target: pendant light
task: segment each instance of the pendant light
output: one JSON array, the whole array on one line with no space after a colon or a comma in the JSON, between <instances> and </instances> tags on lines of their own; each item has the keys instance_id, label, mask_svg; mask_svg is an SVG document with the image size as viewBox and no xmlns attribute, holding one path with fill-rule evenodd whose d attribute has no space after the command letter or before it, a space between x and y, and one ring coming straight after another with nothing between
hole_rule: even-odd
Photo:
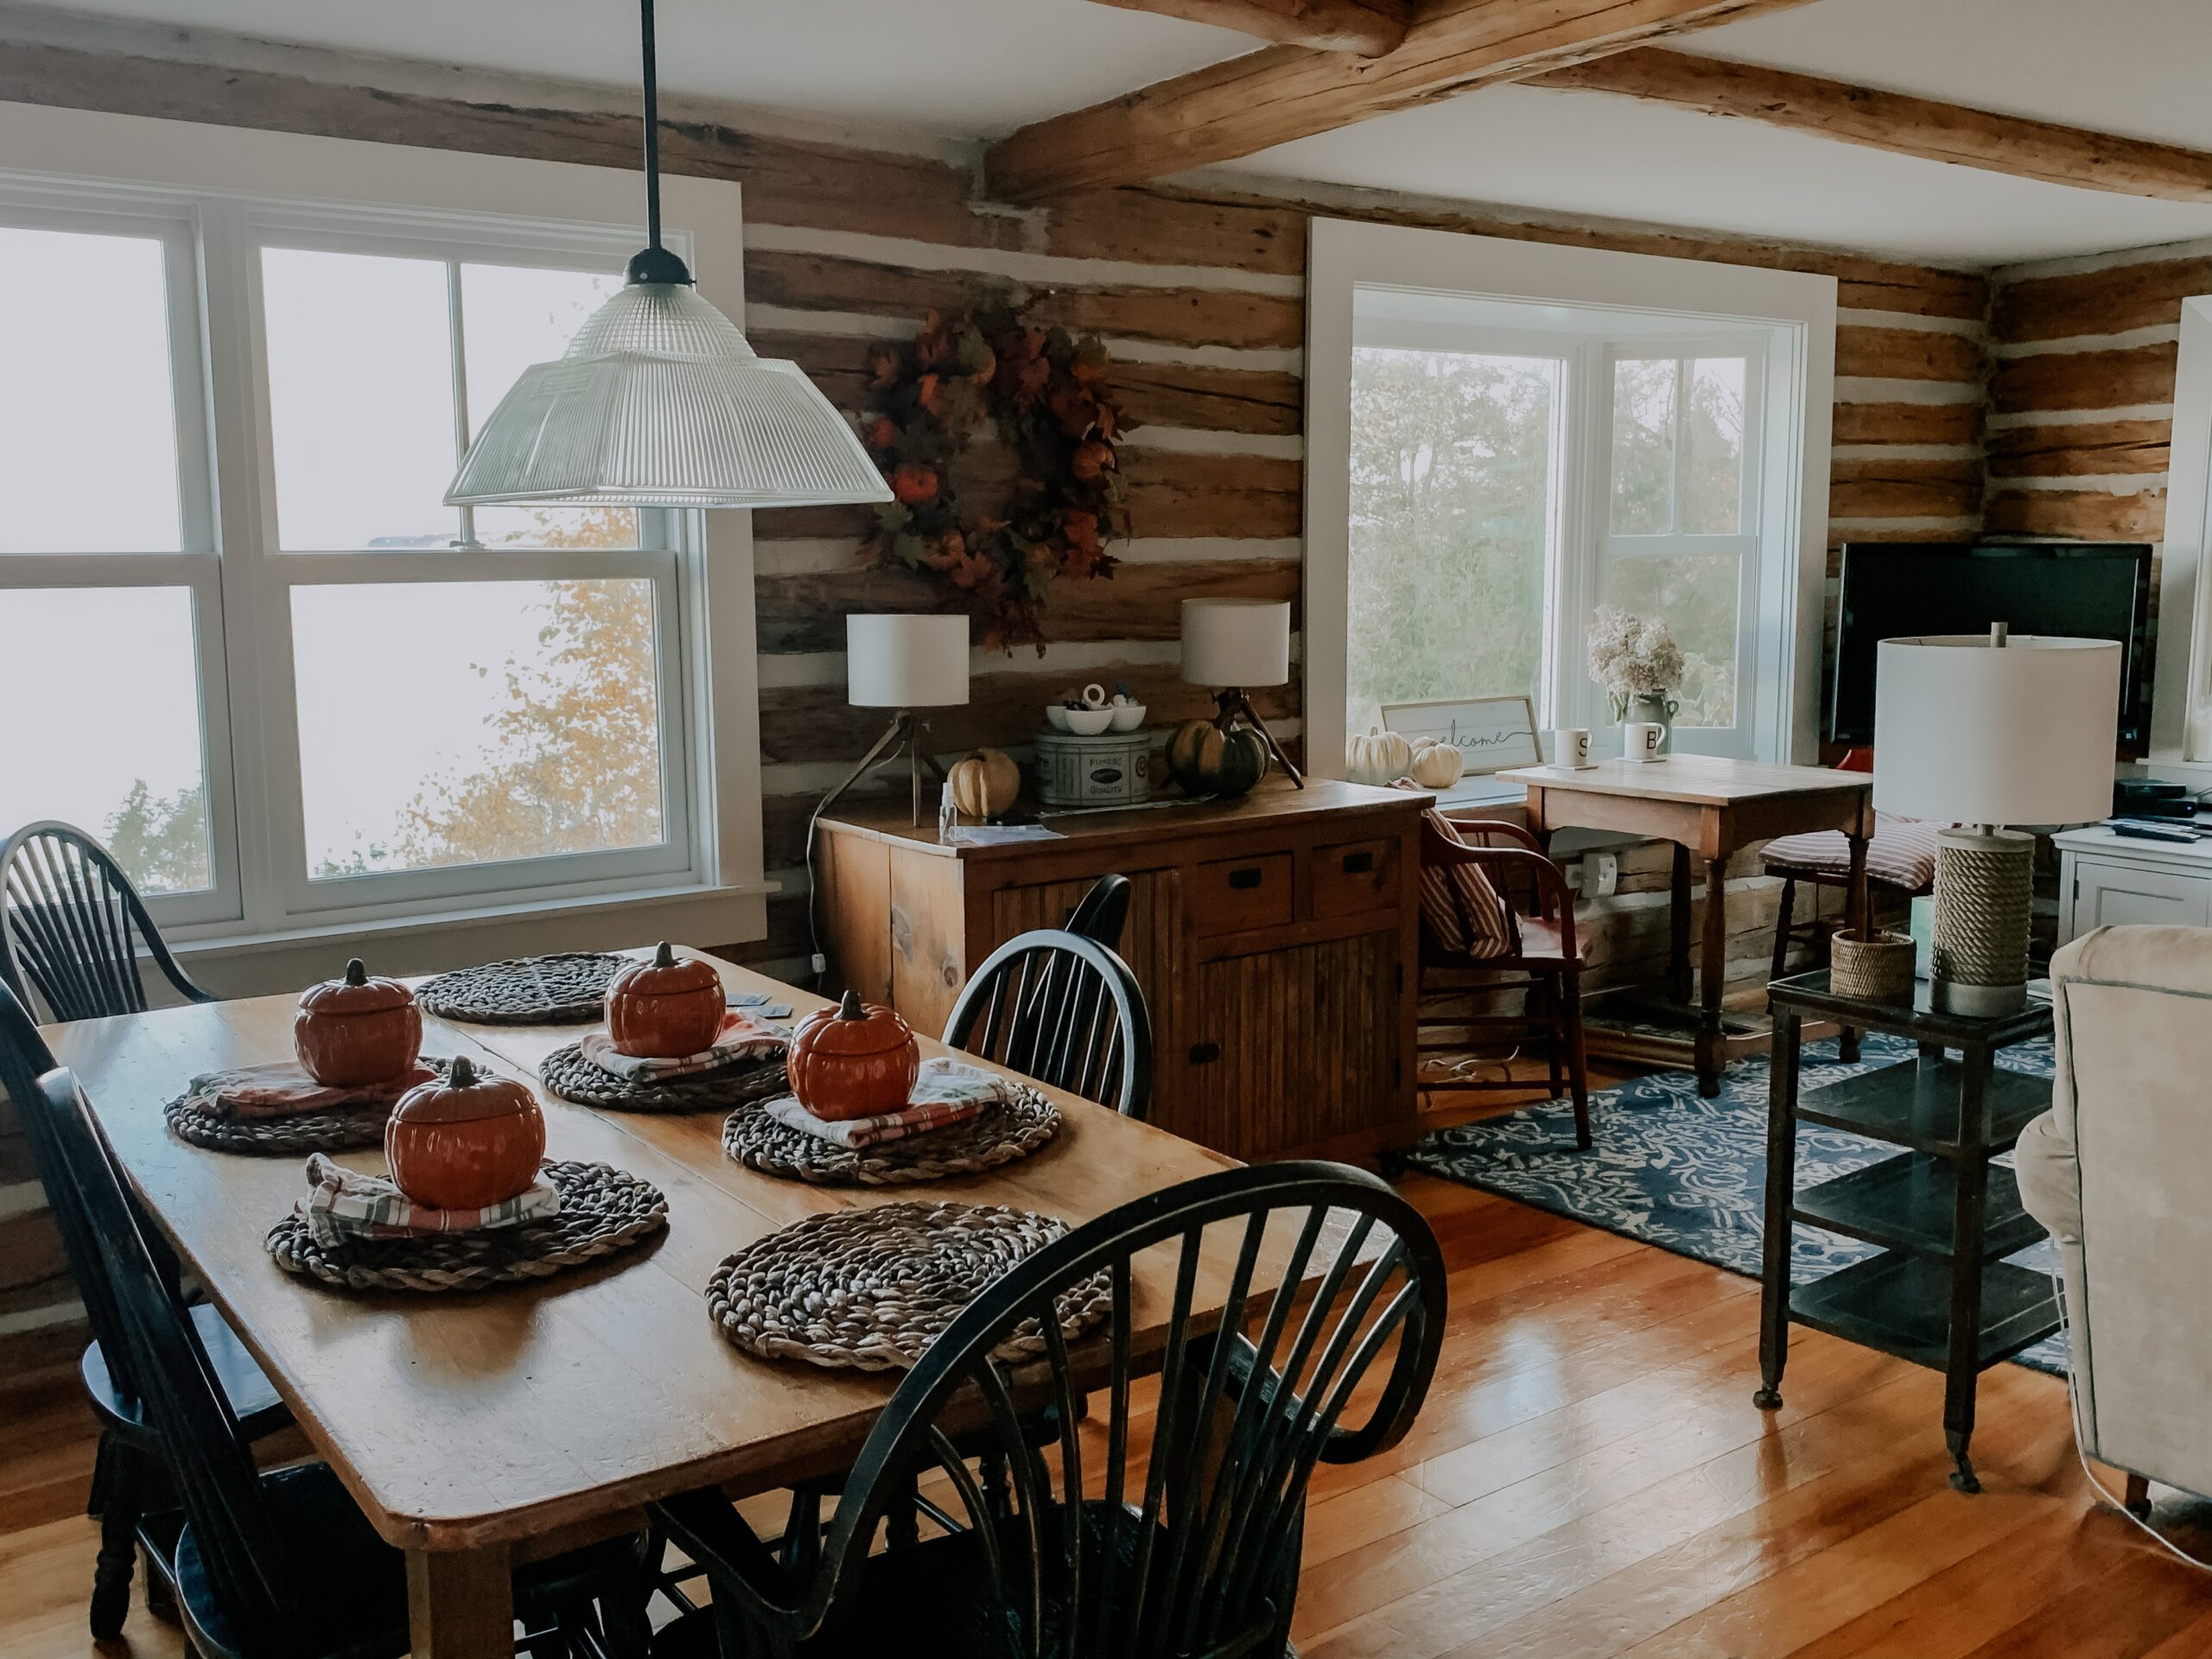
<instances>
[{"instance_id":1,"label":"pendant light","mask_svg":"<svg viewBox=\"0 0 2212 1659\"><path fill-rule=\"evenodd\" d=\"M890 489L846 420L793 362L760 359L735 324L698 293L684 262L662 245L653 0L639 0L643 47L644 138L649 245L628 263L626 284L582 326L562 358L527 368L485 423L444 499L449 505L573 504L679 508L795 506L891 500Z\"/></svg>"}]
</instances>

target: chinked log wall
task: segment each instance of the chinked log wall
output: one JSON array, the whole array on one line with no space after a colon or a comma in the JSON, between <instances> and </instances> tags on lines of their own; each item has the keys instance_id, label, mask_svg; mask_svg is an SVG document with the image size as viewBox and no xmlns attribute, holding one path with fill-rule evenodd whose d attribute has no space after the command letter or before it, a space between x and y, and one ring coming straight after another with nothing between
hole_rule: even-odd
<instances>
[{"instance_id":1,"label":"chinked log wall","mask_svg":"<svg viewBox=\"0 0 2212 1659\"><path fill-rule=\"evenodd\" d=\"M1325 204L1215 191L1124 188L1025 211L973 201L969 168L911 154L859 149L699 124L671 126L664 151L671 171L737 180L745 187L748 333L763 353L797 358L846 410L861 404L868 343L910 333L925 312L1026 297L1046 317L1104 335L1132 432L1125 453L1133 539L1112 582L1062 587L1047 609L1048 653L979 660L972 704L933 719L940 747L1024 743L1047 696L1074 682L1127 680L1160 724L1200 712L1204 697L1177 678L1178 601L1192 594L1298 598L1301 561L1303 275L1310 213L1835 275L1840 289L1831 536L1955 537L1979 525L1985 286L1982 277L1830 252L1684 236L1630 226L1518 220L1423 207L1378 194L1334 194ZM635 120L614 104L602 112L512 98L425 97L319 69L315 77L45 44L0 42L0 99L627 168L635 164ZM812 803L874 734L874 715L845 706L842 615L854 608L932 607L936 595L913 579L854 568L864 511L762 512L755 523L767 864L785 889L772 905L770 938L742 950L752 960L804 969L805 823ZM11 1124L0 1121L0 1338L18 1338L0 1373L19 1369L26 1338L63 1357L81 1333L66 1323L67 1285ZM1654 950L1664 928L1651 904L1624 902L1599 934L1598 950L1624 969ZM1291 685L1259 699L1285 736L1297 733L1298 690ZM1755 973L1764 948L1747 939L1741 966Z\"/></svg>"},{"instance_id":2,"label":"chinked log wall","mask_svg":"<svg viewBox=\"0 0 2212 1659\"><path fill-rule=\"evenodd\" d=\"M1991 318L1996 361L1990 385L1987 524L1992 531L2054 537L2158 541L2163 534L2182 301L2212 290L2212 244L2193 244L2007 268L1995 274Z\"/></svg>"}]
</instances>

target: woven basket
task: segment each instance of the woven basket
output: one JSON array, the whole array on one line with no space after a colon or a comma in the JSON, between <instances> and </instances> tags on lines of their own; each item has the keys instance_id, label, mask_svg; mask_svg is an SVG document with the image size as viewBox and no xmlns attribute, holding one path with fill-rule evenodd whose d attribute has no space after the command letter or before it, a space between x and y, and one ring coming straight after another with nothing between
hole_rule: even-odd
<instances>
[{"instance_id":1,"label":"woven basket","mask_svg":"<svg viewBox=\"0 0 2212 1659\"><path fill-rule=\"evenodd\" d=\"M1909 935L1889 931L1877 932L1870 940L1849 929L1835 933L1831 944L1830 989L1838 995L1877 1001L1902 1001L1912 997L1915 982L1915 945Z\"/></svg>"}]
</instances>

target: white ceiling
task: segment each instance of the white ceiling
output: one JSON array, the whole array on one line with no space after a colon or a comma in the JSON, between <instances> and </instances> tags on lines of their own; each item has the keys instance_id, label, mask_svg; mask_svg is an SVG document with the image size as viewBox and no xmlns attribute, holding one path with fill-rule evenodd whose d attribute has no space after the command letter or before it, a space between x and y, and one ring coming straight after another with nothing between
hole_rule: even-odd
<instances>
[{"instance_id":1,"label":"white ceiling","mask_svg":"<svg viewBox=\"0 0 2212 1659\"><path fill-rule=\"evenodd\" d=\"M1598 95L1501 87L1280 147L1232 164L1236 172L1389 188L1478 203L1796 239L1961 263L1994 263L2212 236L2212 208L2046 186ZM1245 36L1077 0L660 0L663 81L667 89L861 125L890 125L962 139L983 137L1253 48ZM1681 39L1682 48L2211 149L2212 3L2193 0L1818 0L1800 9ZM533 74L624 84L635 73L635 16L630 0L69 0L66 10Z\"/></svg>"}]
</instances>

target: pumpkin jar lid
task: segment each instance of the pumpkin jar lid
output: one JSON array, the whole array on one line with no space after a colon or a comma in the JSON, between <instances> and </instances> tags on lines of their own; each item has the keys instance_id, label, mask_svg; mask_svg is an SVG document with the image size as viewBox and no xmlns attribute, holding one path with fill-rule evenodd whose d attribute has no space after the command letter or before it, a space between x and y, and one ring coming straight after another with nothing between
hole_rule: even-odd
<instances>
[{"instance_id":1,"label":"pumpkin jar lid","mask_svg":"<svg viewBox=\"0 0 2212 1659\"><path fill-rule=\"evenodd\" d=\"M635 963L618 971L609 988L609 996L618 994L627 996L695 995L702 991L721 989L721 976L710 963L698 957L678 958L668 942L661 942L650 962Z\"/></svg>"},{"instance_id":2,"label":"pumpkin jar lid","mask_svg":"<svg viewBox=\"0 0 2212 1659\"><path fill-rule=\"evenodd\" d=\"M806 1022L815 1046L836 1054L860 1057L900 1049L913 1039L910 1026L896 1011L881 1006L864 1004L855 990L847 989L836 1010L819 1009Z\"/></svg>"},{"instance_id":3,"label":"pumpkin jar lid","mask_svg":"<svg viewBox=\"0 0 2212 1659\"><path fill-rule=\"evenodd\" d=\"M342 977L319 982L301 995L299 1007L310 1012L332 1014L357 1014L383 1012L411 1005L416 1001L413 991L397 980L368 975L361 958L350 958Z\"/></svg>"},{"instance_id":4,"label":"pumpkin jar lid","mask_svg":"<svg viewBox=\"0 0 2212 1659\"><path fill-rule=\"evenodd\" d=\"M512 1116L536 1108L536 1098L524 1084L480 1069L466 1055L455 1058L446 1077L420 1084L402 1098L394 1110L393 1119L412 1124L453 1124Z\"/></svg>"}]
</instances>

